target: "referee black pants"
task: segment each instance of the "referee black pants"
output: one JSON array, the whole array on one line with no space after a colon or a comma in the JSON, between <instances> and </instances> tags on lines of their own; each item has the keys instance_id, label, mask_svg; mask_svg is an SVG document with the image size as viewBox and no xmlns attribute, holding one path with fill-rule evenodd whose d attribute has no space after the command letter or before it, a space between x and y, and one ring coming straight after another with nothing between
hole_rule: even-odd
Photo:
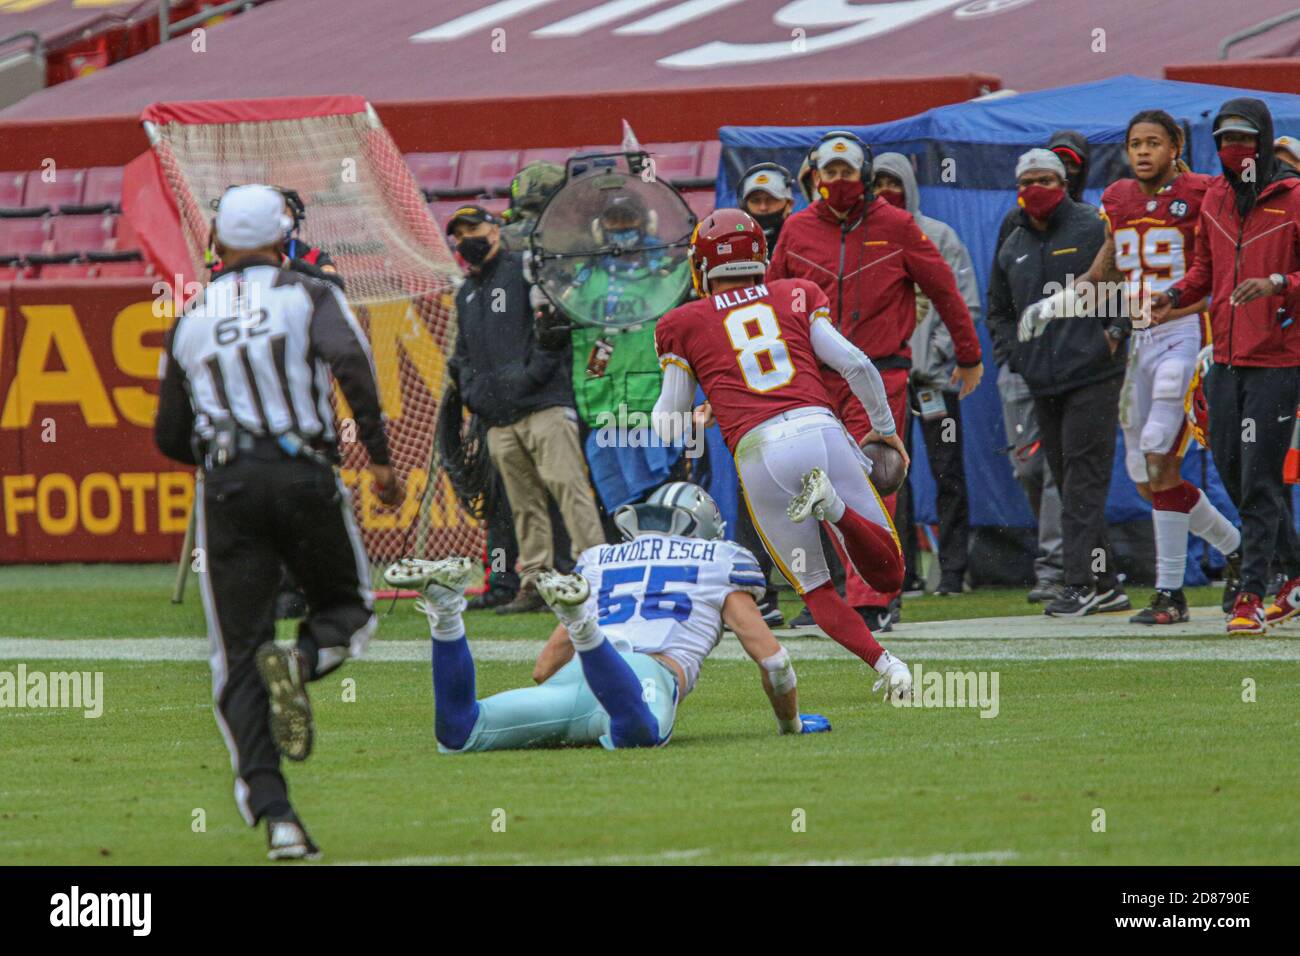
<instances>
[{"instance_id":1,"label":"referee black pants","mask_svg":"<svg viewBox=\"0 0 1300 956\"><path fill-rule=\"evenodd\" d=\"M1242 526L1242 590L1263 597L1269 591L1269 567L1271 562L1289 578L1300 575L1300 556L1288 506L1289 490L1281 478L1295 415L1300 371L1295 368L1236 367L1214 364L1203 385L1209 406L1211 454L1224 486L1239 512Z\"/></svg>"},{"instance_id":2,"label":"referee black pants","mask_svg":"<svg viewBox=\"0 0 1300 956\"><path fill-rule=\"evenodd\" d=\"M331 468L310 461L242 453L234 463L207 473L200 482L196 516L196 543L207 568L199 576L208 631L216 719L232 756L236 802L247 822L254 826L270 805L287 800L287 786L280 769L280 755L269 730L267 696L254 664L255 649L275 636L274 608L282 561L305 592L309 612L298 628L298 647L309 666L309 679L317 679L340 665L347 656L360 656L376 626L367 561L346 493Z\"/></svg>"},{"instance_id":3,"label":"referee black pants","mask_svg":"<svg viewBox=\"0 0 1300 956\"><path fill-rule=\"evenodd\" d=\"M1118 585L1117 571L1109 545L1105 511L1116 446L1119 400L1123 379L1121 375L1113 375L1103 380L1054 395L1034 396L1034 412L1041 431L1042 450L1061 495L1064 585L1105 590Z\"/></svg>"}]
</instances>

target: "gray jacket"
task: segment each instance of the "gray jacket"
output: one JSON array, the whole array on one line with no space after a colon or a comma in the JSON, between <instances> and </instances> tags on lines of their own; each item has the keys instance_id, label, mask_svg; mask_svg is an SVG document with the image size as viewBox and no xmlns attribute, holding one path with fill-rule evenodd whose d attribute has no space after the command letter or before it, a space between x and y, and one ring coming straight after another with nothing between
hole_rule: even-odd
<instances>
[{"instance_id":1,"label":"gray jacket","mask_svg":"<svg viewBox=\"0 0 1300 956\"><path fill-rule=\"evenodd\" d=\"M970 310L973 322L978 324L981 312L979 291L971 258L966 246L948 224L920 213L919 192L911 162L902 154L890 152L875 157L874 172L885 172L902 180L907 211L911 213L920 229L934 244L953 272L959 292ZM925 302L926 307L911 338L912 363L911 383L918 388L942 388L956 392L956 387L949 388L948 384L956 366L956 359L950 334L940 318L937 309L927 300L918 299Z\"/></svg>"}]
</instances>

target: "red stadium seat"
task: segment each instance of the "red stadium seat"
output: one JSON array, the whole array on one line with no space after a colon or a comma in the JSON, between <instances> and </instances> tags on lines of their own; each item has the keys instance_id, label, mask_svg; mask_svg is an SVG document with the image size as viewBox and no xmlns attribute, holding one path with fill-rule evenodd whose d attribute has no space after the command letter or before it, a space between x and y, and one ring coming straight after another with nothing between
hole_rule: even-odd
<instances>
[{"instance_id":1,"label":"red stadium seat","mask_svg":"<svg viewBox=\"0 0 1300 956\"><path fill-rule=\"evenodd\" d=\"M28 207L47 206L55 209L61 205L78 205L81 201L84 187L86 172L82 169L67 169L55 166L53 181L46 181L43 175L43 171L34 173L28 176L23 204Z\"/></svg>"},{"instance_id":2,"label":"red stadium seat","mask_svg":"<svg viewBox=\"0 0 1300 956\"><path fill-rule=\"evenodd\" d=\"M457 181L457 173L460 160L460 153L408 153L404 157L418 185L426 191L433 192L454 188Z\"/></svg>"},{"instance_id":3,"label":"red stadium seat","mask_svg":"<svg viewBox=\"0 0 1300 956\"><path fill-rule=\"evenodd\" d=\"M520 160L520 168L536 161L550 162L560 166L564 166L568 158L574 153L573 149L566 147L558 148L540 148L524 150Z\"/></svg>"},{"instance_id":4,"label":"red stadium seat","mask_svg":"<svg viewBox=\"0 0 1300 956\"><path fill-rule=\"evenodd\" d=\"M44 252L49 236L48 220L44 218L9 218L0 220L0 257L23 256Z\"/></svg>"},{"instance_id":5,"label":"red stadium seat","mask_svg":"<svg viewBox=\"0 0 1300 956\"><path fill-rule=\"evenodd\" d=\"M93 274L93 266L87 263L71 262L73 263L57 263L45 264L38 266L34 278L47 281L56 280L81 279L91 278Z\"/></svg>"},{"instance_id":6,"label":"red stadium seat","mask_svg":"<svg viewBox=\"0 0 1300 956\"><path fill-rule=\"evenodd\" d=\"M699 161L698 174L699 178L716 178L721 158L721 142L715 140L702 143Z\"/></svg>"},{"instance_id":7,"label":"red stadium seat","mask_svg":"<svg viewBox=\"0 0 1300 956\"><path fill-rule=\"evenodd\" d=\"M508 186L519 168L520 152L516 151L470 150L461 154L458 182L459 187L483 187L489 190Z\"/></svg>"},{"instance_id":8,"label":"red stadium seat","mask_svg":"<svg viewBox=\"0 0 1300 956\"><path fill-rule=\"evenodd\" d=\"M26 181L26 172L0 172L0 208L14 208L22 206L22 198Z\"/></svg>"},{"instance_id":9,"label":"red stadium seat","mask_svg":"<svg viewBox=\"0 0 1300 956\"><path fill-rule=\"evenodd\" d=\"M644 147L654 160L656 177L670 181L695 178L697 174L701 144L697 142L648 144Z\"/></svg>"},{"instance_id":10,"label":"red stadium seat","mask_svg":"<svg viewBox=\"0 0 1300 956\"><path fill-rule=\"evenodd\" d=\"M51 218L52 251L57 253L103 251L109 249L113 235L113 216L103 214L81 215L63 214Z\"/></svg>"},{"instance_id":11,"label":"red stadium seat","mask_svg":"<svg viewBox=\"0 0 1300 956\"><path fill-rule=\"evenodd\" d=\"M120 208L122 195L123 167L94 167L86 171L85 186L81 205L86 206L99 206Z\"/></svg>"},{"instance_id":12,"label":"red stadium seat","mask_svg":"<svg viewBox=\"0 0 1300 956\"><path fill-rule=\"evenodd\" d=\"M690 190L682 193L683 197L696 216L697 220L701 220L713 211L715 207L715 194L713 190Z\"/></svg>"},{"instance_id":13,"label":"red stadium seat","mask_svg":"<svg viewBox=\"0 0 1300 956\"><path fill-rule=\"evenodd\" d=\"M155 274L152 265L141 260L134 260L130 261L119 261L98 263L94 268L95 276L102 278L144 277Z\"/></svg>"},{"instance_id":14,"label":"red stadium seat","mask_svg":"<svg viewBox=\"0 0 1300 956\"><path fill-rule=\"evenodd\" d=\"M23 265L17 262L0 263L0 283L15 281L27 277L30 271L29 267Z\"/></svg>"}]
</instances>

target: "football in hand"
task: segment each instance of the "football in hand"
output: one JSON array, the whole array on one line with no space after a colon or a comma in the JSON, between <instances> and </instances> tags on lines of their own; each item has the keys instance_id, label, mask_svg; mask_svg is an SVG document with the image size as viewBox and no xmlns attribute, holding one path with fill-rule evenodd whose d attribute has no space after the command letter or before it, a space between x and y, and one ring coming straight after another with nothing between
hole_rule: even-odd
<instances>
[{"instance_id":1,"label":"football in hand","mask_svg":"<svg viewBox=\"0 0 1300 956\"><path fill-rule=\"evenodd\" d=\"M882 442L872 441L863 446L863 452L872 463L871 482L882 496L888 496L894 493L901 487L907 476L907 470L901 454L894 448Z\"/></svg>"}]
</instances>

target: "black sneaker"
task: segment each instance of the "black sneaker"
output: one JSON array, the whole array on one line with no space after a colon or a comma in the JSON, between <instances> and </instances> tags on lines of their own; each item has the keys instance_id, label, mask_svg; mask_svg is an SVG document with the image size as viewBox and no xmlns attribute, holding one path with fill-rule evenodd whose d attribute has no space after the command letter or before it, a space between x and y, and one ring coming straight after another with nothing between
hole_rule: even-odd
<instances>
[{"instance_id":1,"label":"black sneaker","mask_svg":"<svg viewBox=\"0 0 1300 956\"><path fill-rule=\"evenodd\" d=\"M779 606L779 602L775 590L769 590L758 604L759 609L766 624L771 628L779 628L785 625L784 616Z\"/></svg>"},{"instance_id":2,"label":"black sneaker","mask_svg":"<svg viewBox=\"0 0 1300 956\"><path fill-rule=\"evenodd\" d=\"M1063 589L1062 585L1052 582L1038 582L1028 593L1027 598L1028 602L1033 604L1042 603L1049 603L1059 597Z\"/></svg>"},{"instance_id":3,"label":"black sneaker","mask_svg":"<svg viewBox=\"0 0 1300 956\"><path fill-rule=\"evenodd\" d=\"M312 713L303 678L300 655L295 648L283 647L270 640L259 647L255 655L255 665L268 694L269 723L272 736L281 754L289 760L304 761L311 753L314 733Z\"/></svg>"},{"instance_id":4,"label":"black sneaker","mask_svg":"<svg viewBox=\"0 0 1300 956\"><path fill-rule=\"evenodd\" d=\"M518 591L505 588L488 589L483 593L469 598L467 602L467 610L485 610L495 608L509 603L515 599Z\"/></svg>"},{"instance_id":5,"label":"black sneaker","mask_svg":"<svg viewBox=\"0 0 1300 956\"><path fill-rule=\"evenodd\" d=\"M895 596L890 602L888 609L890 613L892 624L896 624L901 623L902 617L902 594Z\"/></svg>"},{"instance_id":6,"label":"black sneaker","mask_svg":"<svg viewBox=\"0 0 1300 956\"><path fill-rule=\"evenodd\" d=\"M266 823L268 847L268 859L273 861L296 860L315 860L321 857L321 850L312 840L292 810L290 813L274 817L266 816Z\"/></svg>"},{"instance_id":7,"label":"black sneaker","mask_svg":"<svg viewBox=\"0 0 1300 956\"><path fill-rule=\"evenodd\" d=\"M1231 554L1227 555L1223 572L1224 587L1221 606L1224 613L1229 615L1233 611L1238 593L1241 588L1241 553L1239 549Z\"/></svg>"},{"instance_id":8,"label":"black sneaker","mask_svg":"<svg viewBox=\"0 0 1300 956\"><path fill-rule=\"evenodd\" d=\"M1131 609L1132 605L1127 595L1121 587L1117 585L1113 588L1100 590L1097 594L1094 610L1098 612L1105 612L1126 611Z\"/></svg>"},{"instance_id":9,"label":"black sneaker","mask_svg":"<svg viewBox=\"0 0 1300 956\"><path fill-rule=\"evenodd\" d=\"M805 605L795 618L788 622L787 627L791 629L806 629L818 627L809 609Z\"/></svg>"},{"instance_id":10,"label":"black sneaker","mask_svg":"<svg viewBox=\"0 0 1300 956\"><path fill-rule=\"evenodd\" d=\"M940 596L944 596L959 595L963 593L964 587L964 581L962 576L952 575L954 576L942 576L940 583L935 593Z\"/></svg>"},{"instance_id":11,"label":"black sneaker","mask_svg":"<svg viewBox=\"0 0 1300 956\"><path fill-rule=\"evenodd\" d=\"M1181 589L1171 590L1158 589L1154 593L1148 606L1130 618L1130 623L1149 625L1162 625L1185 622L1191 618L1185 596Z\"/></svg>"},{"instance_id":12,"label":"black sneaker","mask_svg":"<svg viewBox=\"0 0 1300 956\"><path fill-rule=\"evenodd\" d=\"M893 613L889 607L869 606L855 607L855 609L873 633L884 633L892 630L893 622Z\"/></svg>"},{"instance_id":13,"label":"black sneaker","mask_svg":"<svg viewBox=\"0 0 1300 956\"><path fill-rule=\"evenodd\" d=\"M510 602L496 607L495 613L501 615L537 612L547 610L547 606L534 585L526 585L520 589L516 596Z\"/></svg>"},{"instance_id":14,"label":"black sneaker","mask_svg":"<svg viewBox=\"0 0 1300 956\"><path fill-rule=\"evenodd\" d=\"M1044 613L1049 616L1060 617L1080 617L1095 613L1098 596L1094 589L1074 586L1066 586L1056 598L1047 604Z\"/></svg>"}]
</instances>

